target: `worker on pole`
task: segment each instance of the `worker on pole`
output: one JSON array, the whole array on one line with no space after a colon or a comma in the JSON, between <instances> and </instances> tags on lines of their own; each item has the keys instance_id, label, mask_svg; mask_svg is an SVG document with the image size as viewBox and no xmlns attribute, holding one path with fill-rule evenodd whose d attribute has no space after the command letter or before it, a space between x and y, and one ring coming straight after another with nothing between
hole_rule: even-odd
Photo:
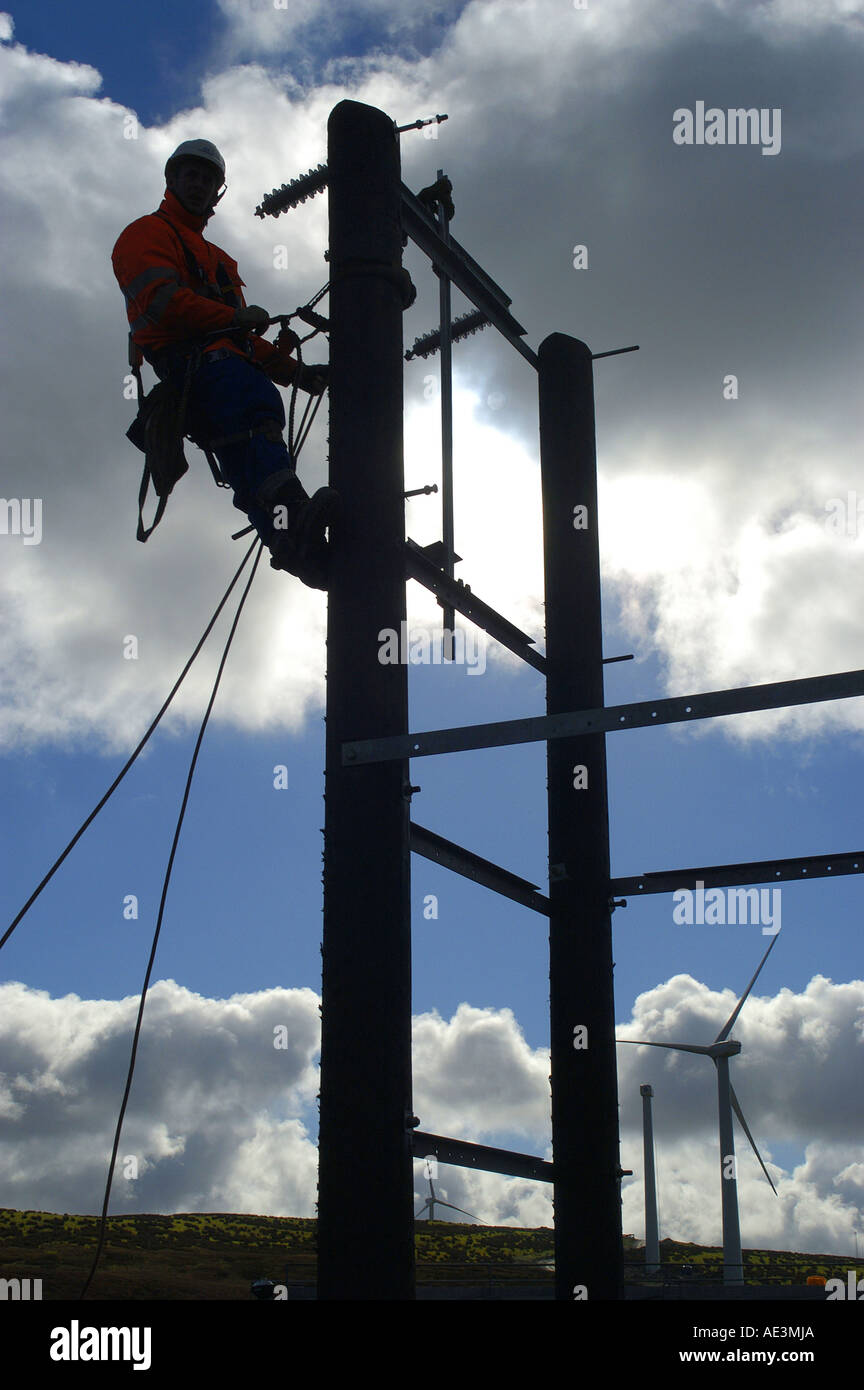
<instances>
[{"instance_id":1,"label":"worker on pole","mask_svg":"<svg viewBox=\"0 0 864 1390\"><path fill-rule=\"evenodd\" d=\"M225 191L225 163L218 149L207 140L190 140L179 145L165 164L166 193L158 210L131 223L119 236L111 256L114 272L125 297L130 328L130 362L138 377L142 360L149 362L162 383L170 383L182 396L185 414L177 443L181 464L169 481L156 520L175 480L186 468L182 455L183 433L207 451L218 480L234 489L234 505L245 513L271 551L271 566L297 574L309 587L327 588L327 529L338 499L331 488L320 488L310 500L301 484L284 439L285 411L277 385L295 385L315 396L327 388L327 366L300 364L291 354L293 336L283 331L273 344L261 337L272 317L261 306L246 306L237 262L201 234ZM139 515L139 540L148 538Z\"/></svg>"}]
</instances>

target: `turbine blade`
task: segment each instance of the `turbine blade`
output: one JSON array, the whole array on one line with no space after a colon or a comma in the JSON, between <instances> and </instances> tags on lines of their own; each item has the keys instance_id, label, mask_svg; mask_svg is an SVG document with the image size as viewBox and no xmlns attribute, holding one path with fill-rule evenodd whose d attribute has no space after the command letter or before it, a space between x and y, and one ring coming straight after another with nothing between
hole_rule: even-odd
<instances>
[{"instance_id":1,"label":"turbine blade","mask_svg":"<svg viewBox=\"0 0 864 1390\"><path fill-rule=\"evenodd\" d=\"M778 1195L776 1188L764 1163L745 1120L735 1092L730 1083L730 1098L733 1109L745 1133L765 1175L775 1194Z\"/></svg>"},{"instance_id":2,"label":"turbine blade","mask_svg":"<svg viewBox=\"0 0 864 1390\"><path fill-rule=\"evenodd\" d=\"M466 1211L453 1204L446 1202L441 1202L439 1199L439 1205L445 1206L456 1211L469 1216L474 1220L481 1222L481 1224L487 1224L473 1214Z\"/></svg>"},{"instance_id":3,"label":"turbine blade","mask_svg":"<svg viewBox=\"0 0 864 1390\"><path fill-rule=\"evenodd\" d=\"M679 1044L675 1044L645 1040L616 1039L617 1042L632 1045L642 1045L655 1046L675 1050L685 1051L703 1055L711 1055L711 1046L706 1046Z\"/></svg>"},{"instance_id":4,"label":"turbine blade","mask_svg":"<svg viewBox=\"0 0 864 1390\"><path fill-rule=\"evenodd\" d=\"M774 935L756 971L730 1017L717 1036L714 1043L726 1040L758 976L777 940L777 935Z\"/></svg>"}]
</instances>

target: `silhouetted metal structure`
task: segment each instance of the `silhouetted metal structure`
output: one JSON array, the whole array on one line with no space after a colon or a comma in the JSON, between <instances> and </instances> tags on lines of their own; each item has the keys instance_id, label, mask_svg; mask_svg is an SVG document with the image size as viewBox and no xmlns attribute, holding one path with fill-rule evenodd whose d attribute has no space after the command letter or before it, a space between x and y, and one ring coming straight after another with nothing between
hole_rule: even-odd
<instances>
[{"instance_id":1,"label":"silhouetted metal structure","mask_svg":"<svg viewBox=\"0 0 864 1390\"><path fill-rule=\"evenodd\" d=\"M413 1296L413 1169L410 1137L411 1083L410 869L408 759L345 768L341 749L347 738L408 731L407 667L378 661L381 628L399 631L406 614L404 531L402 314L404 310L399 145L392 121L375 109L342 102L329 120L330 272L330 481L343 498L343 520L332 528L333 556L328 605L326 785L318 1241L319 1297L398 1299Z\"/></svg>"},{"instance_id":2,"label":"silhouetted metal structure","mask_svg":"<svg viewBox=\"0 0 864 1390\"><path fill-rule=\"evenodd\" d=\"M616 893L640 894L694 888L863 872L864 853L689 869L611 879L604 736L606 732L863 694L864 671L606 708L601 667L602 643L592 360L635 348L594 354L579 340L553 333L535 354L510 311L510 299L434 217L434 189L416 197L400 180L398 129L382 111L345 100L330 113L328 163L266 196L257 212L276 215L329 186L331 295L330 480L343 496L344 514L332 533L333 571L329 594L321 1096L319 1150L319 1298L407 1299L413 1296L412 1155L554 1183L557 1298L617 1299L621 1294L622 1261L611 923ZM546 655L525 634L454 578L452 491L445 457L443 540L423 549L405 538L402 445L402 311L410 299L400 254L408 236L428 256L441 279L440 310L449 317L449 281L463 291L477 312L418 339L407 358L443 349L449 378L449 344L485 325L495 327L538 373L546 590ZM549 918L553 1161L417 1131L411 1103L410 1004L410 854L412 850ZM524 879L410 820L410 758L536 740L548 742L549 895ZM446 614L460 613L547 676L547 715L420 733L407 730L407 666L379 662L381 629L403 630L408 577L434 592ZM444 390L445 455L450 397Z\"/></svg>"},{"instance_id":3,"label":"silhouetted metal structure","mask_svg":"<svg viewBox=\"0 0 864 1390\"><path fill-rule=\"evenodd\" d=\"M556 1281L557 1297L618 1298L623 1277L620 1210L620 1178L605 734L601 732L581 732L547 742L549 841L550 957L550 1013ZM585 344L556 333L544 341L539 351L539 397L546 610L547 710L549 717L604 704L593 375L591 355Z\"/></svg>"}]
</instances>

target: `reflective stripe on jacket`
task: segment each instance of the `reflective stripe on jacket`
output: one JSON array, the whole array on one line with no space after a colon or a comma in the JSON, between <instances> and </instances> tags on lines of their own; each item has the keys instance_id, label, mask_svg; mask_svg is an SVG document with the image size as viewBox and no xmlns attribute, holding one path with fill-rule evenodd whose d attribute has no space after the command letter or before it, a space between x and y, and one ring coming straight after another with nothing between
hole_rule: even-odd
<instances>
[{"instance_id":1,"label":"reflective stripe on jacket","mask_svg":"<svg viewBox=\"0 0 864 1390\"><path fill-rule=\"evenodd\" d=\"M149 354L170 346L207 339L207 348L225 347L245 356L244 343L250 342L254 359L263 365L280 356L274 346L255 334L219 337L218 329L230 326L236 309L245 306L243 287L236 261L201 235L206 220L188 212L171 191L167 191L157 213L145 215L124 228L112 251L113 270L126 300L130 330L135 344Z\"/></svg>"}]
</instances>

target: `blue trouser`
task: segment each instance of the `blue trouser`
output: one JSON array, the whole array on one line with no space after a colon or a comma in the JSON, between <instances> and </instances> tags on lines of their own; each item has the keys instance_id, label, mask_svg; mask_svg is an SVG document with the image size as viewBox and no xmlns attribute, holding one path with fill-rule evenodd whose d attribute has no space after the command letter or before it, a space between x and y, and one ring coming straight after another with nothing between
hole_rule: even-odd
<instances>
[{"instance_id":1,"label":"blue trouser","mask_svg":"<svg viewBox=\"0 0 864 1390\"><path fill-rule=\"evenodd\" d=\"M188 434L203 446L209 440L252 430L268 422L276 422L270 438L260 431L235 444L213 447L223 478L234 490L234 505L246 514L266 544L274 535L272 515L256 498L265 480L294 467L281 433L285 425L285 411L280 391L263 371L244 357L232 353L215 361L205 358L192 378L188 398ZM172 378L181 381L186 362L175 359L170 365Z\"/></svg>"}]
</instances>

